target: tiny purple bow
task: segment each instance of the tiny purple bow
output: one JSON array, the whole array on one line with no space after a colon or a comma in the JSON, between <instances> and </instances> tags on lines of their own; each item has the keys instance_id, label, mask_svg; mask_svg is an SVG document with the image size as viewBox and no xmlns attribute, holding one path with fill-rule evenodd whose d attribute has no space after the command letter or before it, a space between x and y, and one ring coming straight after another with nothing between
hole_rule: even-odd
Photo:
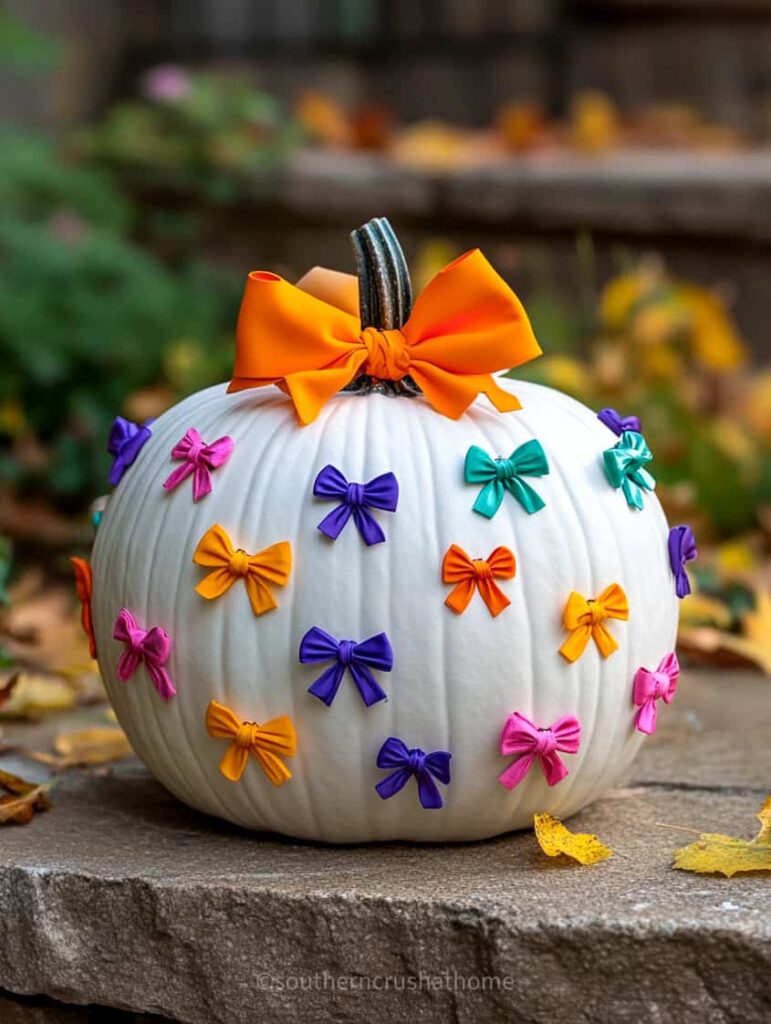
<instances>
[{"instance_id":1,"label":"tiny purple bow","mask_svg":"<svg viewBox=\"0 0 771 1024\"><path fill-rule=\"evenodd\" d=\"M234 447L234 440L228 436L223 436L208 445L204 443L198 431L191 427L171 450L171 458L183 463L169 475L163 485L166 490L174 489L191 475L193 475L193 498L196 503L212 491L211 471L223 465L231 455Z\"/></svg>"},{"instance_id":2,"label":"tiny purple bow","mask_svg":"<svg viewBox=\"0 0 771 1024\"><path fill-rule=\"evenodd\" d=\"M393 664L393 651L387 635L383 632L358 643L351 640L339 641L323 630L314 626L305 633L300 644L299 659L302 664L335 661L311 686L308 691L330 707L335 697L347 668L366 706L388 698L372 674L371 669L391 671Z\"/></svg>"},{"instance_id":3,"label":"tiny purple bow","mask_svg":"<svg viewBox=\"0 0 771 1024\"><path fill-rule=\"evenodd\" d=\"M328 464L318 473L313 486L313 496L326 499L341 499L341 503L318 524L318 529L333 540L337 538L352 514L361 537L368 546L386 541L385 534L369 510L374 508L392 512L397 508L399 490L396 478L392 472L380 475L365 484L349 483L344 475L334 466Z\"/></svg>"},{"instance_id":4,"label":"tiny purple bow","mask_svg":"<svg viewBox=\"0 0 771 1024\"><path fill-rule=\"evenodd\" d=\"M506 720L500 742L500 751L502 755L521 754L499 777L499 781L508 789L512 789L522 781L535 761L539 758L548 786L554 786L568 775L568 770L557 752L576 753L580 745L581 731L579 721L573 716L563 716L546 728L540 728L522 714L515 712Z\"/></svg>"},{"instance_id":5,"label":"tiny purple bow","mask_svg":"<svg viewBox=\"0 0 771 1024\"><path fill-rule=\"evenodd\" d=\"M636 729L649 735L655 732L657 720L657 700L662 699L666 704L670 704L676 692L680 670L678 659L675 653L671 652L662 659L655 671L644 668L638 669L634 677L633 690L633 701L639 708L636 718Z\"/></svg>"},{"instance_id":6,"label":"tiny purple bow","mask_svg":"<svg viewBox=\"0 0 771 1024\"><path fill-rule=\"evenodd\" d=\"M688 525L682 524L672 528L669 533L668 544L670 566L675 577L677 597L682 599L691 593L691 587L689 578L685 568L685 563L695 560L698 555L698 550L692 529Z\"/></svg>"},{"instance_id":7,"label":"tiny purple bow","mask_svg":"<svg viewBox=\"0 0 771 1024\"><path fill-rule=\"evenodd\" d=\"M416 777L420 802L424 809L440 809L443 805L442 797L434 779L446 785L450 783L450 765L451 753L441 750L427 754L419 748L409 749L401 739L392 736L385 740L378 754L376 763L378 768L391 771L391 774L375 785L376 790L382 799L388 799L400 791L411 777Z\"/></svg>"},{"instance_id":8,"label":"tiny purple bow","mask_svg":"<svg viewBox=\"0 0 771 1024\"><path fill-rule=\"evenodd\" d=\"M138 626L131 613L123 607L119 612L113 629L113 638L124 643L126 648L119 658L117 670L119 679L125 682L134 674L141 662L144 662L147 673L160 696L167 701L176 695L176 691L172 681L164 666L167 662L171 651L171 639L164 629L158 626L145 630Z\"/></svg>"},{"instance_id":9,"label":"tiny purple bow","mask_svg":"<svg viewBox=\"0 0 771 1024\"><path fill-rule=\"evenodd\" d=\"M598 419L617 435L620 436L626 431L641 432L641 424L639 418L633 415L623 417L614 409L609 407L601 410L597 415Z\"/></svg>"},{"instance_id":10,"label":"tiny purple bow","mask_svg":"<svg viewBox=\"0 0 771 1024\"><path fill-rule=\"evenodd\" d=\"M148 420L142 425L137 424L118 415L113 422L108 439L107 450L114 457L108 478L111 485L117 486L127 469L135 460L141 449L151 436L150 424L154 421Z\"/></svg>"}]
</instances>

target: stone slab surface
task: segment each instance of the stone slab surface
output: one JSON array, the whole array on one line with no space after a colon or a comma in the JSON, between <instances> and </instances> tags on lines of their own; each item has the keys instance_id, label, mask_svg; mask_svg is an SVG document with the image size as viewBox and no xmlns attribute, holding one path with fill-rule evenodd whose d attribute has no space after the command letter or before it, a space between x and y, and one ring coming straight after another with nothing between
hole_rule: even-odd
<instances>
[{"instance_id":1,"label":"stone slab surface","mask_svg":"<svg viewBox=\"0 0 771 1024\"><path fill-rule=\"evenodd\" d=\"M570 821L573 827L598 832L618 853L612 861L587 869L546 860L530 833L446 848L409 845L335 848L251 835L194 813L175 801L133 760L108 771L68 773L56 786L54 810L25 827L0 830L0 986L10 1007L13 993L163 1016L190 1024L350 1021L569 1024L765 1022L771 1020L771 877L747 876L730 880L671 871L671 850L690 839L656 823L751 836L757 827L754 816L771 784L771 684L758 676L686 674L680 692L625 784ZM14 1024L66 1021L68 1017L7 1017Z\"/></svg>"}]
</instances>

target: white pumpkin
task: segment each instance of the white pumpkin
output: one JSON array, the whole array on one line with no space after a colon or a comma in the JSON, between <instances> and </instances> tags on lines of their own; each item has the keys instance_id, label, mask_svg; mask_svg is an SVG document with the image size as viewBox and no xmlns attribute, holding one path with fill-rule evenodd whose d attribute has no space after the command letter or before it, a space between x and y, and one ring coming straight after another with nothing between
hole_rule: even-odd
<instances>
[{"instance_id":1,"label":"white pumpkin","mask_svg":"<svg viewBox=\"0 0 771 1024\"><path fill-rule=\"evenodd\" d=\"M668 526L655 495L646 492L643 512L632 510L605 477L601 454L617 440L592 412L561 393L533 384L500 380L522 400L522 411L500 415L481 398L456 422L437 414L425 400L341 393L325 406L315 423L298 429L288 398L274 388L228 395L222 385L192 396L163 415L107 505L93 551L95 631L101 669L111 702L138 755L163 784L192 807L253 829L334 842L397 839L439 841L478 839L530 825L535 811L568 816L607 790L631 761L643 737L634 729L633 678L639 666L654 668L675 643L677 603L667 552ZM275 591L279 608L256 618L240 581L218 600L206 601L194 590L206 572L191 561L198 540L214 522L222 524L235 544L253 553L279 540L291 542L294 564L287 587ZM299 639L314 624L337 637L360 640L385 630L394 648L393 672L376 674L389 699L366 707L347 677L330 708L307 692L321 667L298 663ZM204 714L214 698L248 721L291 716L299 742L289 783L275 788L252 759L239 782L228 781L218 769L225 745L207 734ZM539 439L549 458L550 475L532 481L547 506L531 516L508 494L492 520L471 512L479 488L467 485L462 467L469 445L503 457L532 437ZM401 490L396 514L376 513L388 540L368 548L351 521L334 542L315 528L332 506L311 496L314 478L326 463L338 467L350 481L364 482L384 472L394 472ZM537 764L511 792L496 781L512 759L499 754L500 730L514 710L545 726L563 715L576 715L583 729L579 753L564 756L570 775L550 788ZM481 559L501 544L517 556L517 576L499 583L512 605L493 618L477 594L461 616L444 606L450 587L441 581L442 558L452 542ZM393 735L411 747L452 752L452 776L441 811L421 808L413 783L386 801L374 789L384 775L374 764L382 742ZM629 599L629 620L608 622L620 648L605 660L592 642L572 665L558 653L566 636L561 613L571 590L591 598L613 581L622 585ZM162 701L142 667L125 683L115 669L123 646L111 637L117 613L125 606L143 626L162 625L172 639L168 670L178 692L174 699ZM213 474L213 493L194 504L189 481L169 493L161 486L173 467L169 451L191 426L208 441L227 434L235 440L233 456Z\"/></svg>"}]
</instances>

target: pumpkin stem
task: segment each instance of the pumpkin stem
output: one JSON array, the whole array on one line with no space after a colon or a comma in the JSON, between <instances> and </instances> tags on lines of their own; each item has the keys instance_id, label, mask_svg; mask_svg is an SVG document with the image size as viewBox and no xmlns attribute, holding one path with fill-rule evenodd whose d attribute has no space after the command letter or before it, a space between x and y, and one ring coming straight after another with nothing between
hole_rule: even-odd
<instances>
[{"instance_id":1,"label":"pumpkin stem","mask_svg":"<svg viewBox=\"0 0 771 1024\"><path fill-rule=\"evenodd\" d=\"M360 313L362 328L373 327L379 330L388 330L401 328L409 316L412 305L412 289L406 261L398 239L386 218L374 218L350 234L356 257L359 283Z\"/></svg>"}]
</instances>

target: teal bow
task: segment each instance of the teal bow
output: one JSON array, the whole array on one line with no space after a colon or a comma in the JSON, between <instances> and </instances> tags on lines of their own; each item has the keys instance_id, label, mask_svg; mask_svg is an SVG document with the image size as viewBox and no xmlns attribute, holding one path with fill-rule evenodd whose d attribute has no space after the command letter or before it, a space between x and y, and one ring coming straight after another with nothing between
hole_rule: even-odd
<instances>
[{"instance_id":1,"label":"teal bow","mask_svg":"<svg viewBox=\"0 0 771 1024\"><path fill-rule=\"evenodd\" d=\"M642 434L632 431L624 431L616 445L603 453L604 466L608 480L615 489L621 487L629 506L641 510L643 506L643 489L650 491L655 489L655 479L644 467L653 457L651 452Z\"/></svg>"},{"instance_id":2,"label":"teal bow","mask_svg":"<svg viewBox=\"0 0 771 1024\"><path fill-rule=\"evenodd\" d=\"M477 446L470 446L465 459L465 477L467 484L484 484L473 506L473 510L490 519L498 511L507 489L530 515L545 507L545 503L534 489L520 477L527 476L543 476L549 474L549 465L540 441L533 439L520 446L507 458L494 459Z\"/></svg>"}]
</instances>

